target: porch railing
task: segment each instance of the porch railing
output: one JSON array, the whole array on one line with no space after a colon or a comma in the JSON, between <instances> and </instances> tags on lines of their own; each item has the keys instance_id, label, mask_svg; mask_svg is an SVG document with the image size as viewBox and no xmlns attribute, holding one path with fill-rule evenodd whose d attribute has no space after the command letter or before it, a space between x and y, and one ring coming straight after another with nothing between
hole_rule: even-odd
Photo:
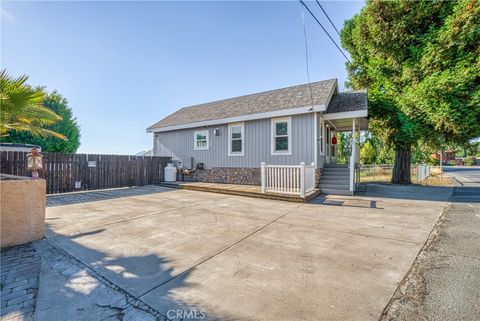
<instances>
[{"instance_id":1,"label":"porch railing","mask_svg":"<svg viewBox=\"0 0 480 321\"><path fill-rule=\"evenodd\" d=\"M293 194L297 194L301 197L305 197L305 194L315 190L315 164L307 165L303 162L298 165L268 165L262 161L261 166L261 182L262 193L272 192L276 193Z\"/></svg>"}]
</instances>

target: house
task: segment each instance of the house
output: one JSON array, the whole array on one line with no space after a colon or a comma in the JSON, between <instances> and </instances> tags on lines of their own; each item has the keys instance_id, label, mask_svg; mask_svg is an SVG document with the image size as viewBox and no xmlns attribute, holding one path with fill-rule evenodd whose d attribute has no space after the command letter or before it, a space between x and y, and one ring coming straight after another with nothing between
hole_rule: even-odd
<instances>
[{"instance_id":1,"label":"house","mask_svg":"<svg viewBox=\"0 0 480 321\"><path fill-rule=\"evenodd\" d=\"M262 181L261 164L298 166L301 162L314 167L317 186L321 173L322 177L322 189L328 190L353 192L352 181L355 175L354 168L359 159L357 144L352 144L352 161L354 166L335 166L336 150L336 133L342 131L357 131L366 129L368 112L367 95L365 91L339 93L337 79L326 80L237 97L183 108L147 128L147 132L154 134L153 152L154 156L169 156L178 160L186 168L201 168L194 171L192 177L193 181L260 185Z\"/></svg>"},{"instance_id":2,"label":"house","mask_svg":"<svg viewBox=\"0 0 480 321\"><path fill-rule=\"evenodd\" d=\"M459 165L461 165L461 161L459 162L456 161L456 151L452 150L444 150L446 151L442 151L441 154L438 152L431 154L431 158L437 160L441 160L443 164L441 165L446 165L450 163L456 163Z\"/></svg>"}]
</instances>

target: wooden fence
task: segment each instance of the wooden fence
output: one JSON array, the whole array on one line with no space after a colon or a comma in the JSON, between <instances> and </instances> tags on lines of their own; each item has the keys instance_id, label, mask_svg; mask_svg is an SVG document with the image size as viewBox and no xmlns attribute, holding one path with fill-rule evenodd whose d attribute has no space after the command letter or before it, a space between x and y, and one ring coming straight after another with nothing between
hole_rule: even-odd
<instances>
[{"instance_id":1,"label":"wooden fence","mask_svg":"<svg viewBox=\"0 0 480 321\"><path fill-rule=\"evenodd\" d=\"M164 182L163 169L172 158L168 157L88 154L73 154L43 153L43 164L44 170L39 172L41 177L46 179L47 189L47 194L62 193L75 191L149 185ZM1 173L23 176L32 176L27 170L26 152L1 151L0 156L0 163Z\"/></svg>"}]
</instances>

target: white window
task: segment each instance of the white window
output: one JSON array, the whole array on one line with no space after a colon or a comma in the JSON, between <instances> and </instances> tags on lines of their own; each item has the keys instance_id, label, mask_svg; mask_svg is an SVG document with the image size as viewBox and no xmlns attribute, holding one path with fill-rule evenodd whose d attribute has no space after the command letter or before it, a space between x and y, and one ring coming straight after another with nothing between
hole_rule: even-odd
<instances>
[{"instance_id":1,"label":"white window","mask_svg":"<svg viewBox=\"0 0 480 321\"><path fill-rule=\"evenodd\" d=\"M242 122L240 123L235 123L229 124L229 128L228 133L229 136L228 147L229 152L228 153L229 156L244 156L244 123Z\"/></svg>"},{"instance_id":2,"label":"white window","mask_svg":"<svg viewBox=\"0 0 480 321\"><path fill-rule=\"evenodd\" d=\"M320 155L324 155L325 147L325 138L324 140L325 134L325 123L323 119L320 119L319 138L319 149Z\"/></svg>"},{"instance_id":3,"label":"white window","mask_svg":"<svg viewBox=\"0 0 480 321\"><path fill-rule=\"evenodd\" d=\"M276 118L272 119L271 124L271 135L272 139L271 146L271 155L291 155L291 117L285 117L283 118Z\"/></svg>"},{"instance_id":4,"label":"white window","mask_svg":"<svg viewBox=\"0 0 480 321\"><path fill-rule=\"evenodd\" d=\"M208 150L209 144L209 134L208 130L202 130L200 131L194 131L194 150Z\"/></svg>"}]
</instances>

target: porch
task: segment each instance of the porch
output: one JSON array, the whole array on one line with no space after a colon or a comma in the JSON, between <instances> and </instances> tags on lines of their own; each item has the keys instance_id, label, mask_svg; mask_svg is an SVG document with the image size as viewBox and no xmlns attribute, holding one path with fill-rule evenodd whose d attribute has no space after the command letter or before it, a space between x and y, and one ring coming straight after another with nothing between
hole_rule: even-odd
<instances>
[{"instance_id":1,"label":"porch","mask_svg":"<svg viewBox=\"0 0 480 321\"><path fill-rule=\"evenodd\" d=\"M326 146L318 148L321 152L319 159L322 159L322 173L320 179L320 188L322 192L326 194L349 195L353 195L355 192L359 183L360 148L359 149L360 132L368 129L368 120L359 113L347 113L341 112L339 113L332 113L324 115L322 122L320 125L320 130L324 139L320 139L320 144ZM337 134L342 132L350 132L351 136L344 142L348 147L346 152L343 148L343 155L348 159L346 163L337 163L339 152L336 140Z\"/></svg>"},{"instance_id":2,"label":"porch","mask_svg":"<svg viewBox=\"0 0 480 321\"><path fill-rule=\"evenodd\" d=\"M320 194L320 190L316 189L306 192L304 197L300 196L300 194L273 192L269 191L262 193L262 186L247 185L233 184L215 183L197 182L177 181L175 182L165 182L160 184L161 186L180 189L184 189L216 193L234 195L258 198L269 199L300 203L304 202L308 202Z\"/></svg>"}]
</instances>

